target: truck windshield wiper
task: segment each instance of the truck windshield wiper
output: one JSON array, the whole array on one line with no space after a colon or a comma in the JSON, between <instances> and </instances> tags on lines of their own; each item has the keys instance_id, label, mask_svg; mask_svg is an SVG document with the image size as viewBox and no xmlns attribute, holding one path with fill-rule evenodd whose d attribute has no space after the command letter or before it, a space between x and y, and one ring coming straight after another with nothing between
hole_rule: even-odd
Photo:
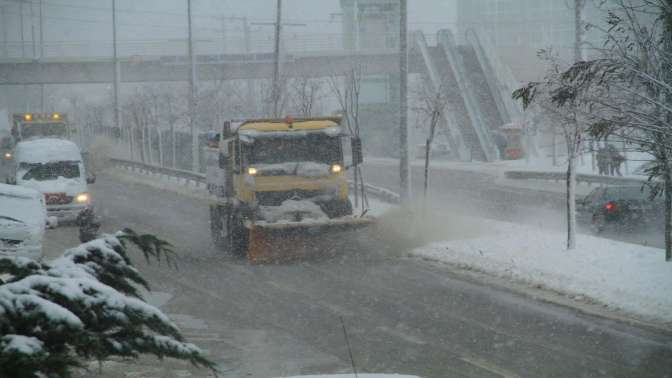
<instances>
[{"instance_id":1,"label":"truck windshield wiper","mask_svg":"<svg viewBox=\"0 0 672 378\"><path fill-rule=\"evenodd\" d=\"M7 216L0 215L0 219L4 219L13 221L26 224L25 223L25 222L21 220Z\"/></svg>"}]
</instances>

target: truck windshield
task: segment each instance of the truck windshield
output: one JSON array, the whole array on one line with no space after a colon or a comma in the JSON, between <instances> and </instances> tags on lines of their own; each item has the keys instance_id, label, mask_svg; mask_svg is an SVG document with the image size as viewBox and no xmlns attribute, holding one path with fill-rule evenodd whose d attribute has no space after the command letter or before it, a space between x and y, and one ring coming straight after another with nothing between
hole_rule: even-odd
<instances>
[{"instance_id":1,"label":"truck windshield","mask_svg":"<svg viewBox=\"0 0 672 378\"><path fill-rule=\"evenodd\" d=\"M317 134L304 137L280 138L257 138L252 145L247 147L247 162L255 164L274 164L286 162L313 162L329 164L338 163L342 162L341 138Z\"/></svg>"},{"instance_id":2,"label":"truck windshield","mask_svg":"<svg viewBox=\"0 0 672 378\"><path fill-rule=\"evenodd\" d=\"M21 126L21 136L23 139L27 139L38 136L49 137L49 136L56 137L66 137L67 131L66 124L61 122L57 122L53 123L23 123Z\"/></svg>"},{"instance_id":3,"label":"truck windshield","mask_svg":"<svg viewBox=\"0 0 672 378\"><path fill-rule=\"evenodd\" d=\"M22 177L23 180L33 180L42 181L55 180L60 177L67 178L76 178L80 177L79 162L70 161L68 162L56 162L41 164L21 164L20 168L26 170Z\"/></svg>"}]
</instances>

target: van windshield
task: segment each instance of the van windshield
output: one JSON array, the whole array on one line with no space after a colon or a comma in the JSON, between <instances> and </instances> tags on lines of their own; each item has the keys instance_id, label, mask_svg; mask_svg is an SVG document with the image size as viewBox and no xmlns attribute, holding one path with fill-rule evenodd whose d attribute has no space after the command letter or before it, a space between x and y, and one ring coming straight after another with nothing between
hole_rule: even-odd
<instances>
[{"instance_id":1,"label":"van windshield","mask_svg":"<svg viewBox=\"0 0 672 378\"><path fill-rule=\"evenodd\" d=\"M26 170L22 177L23 180L33 180L42 181L55 180L60 177L67 178L78 178L80 175L79 163L75 161L69 161L65 162L55 162L31 164L22 163L20 167L22 170Z\"/></svg>"}]
</instances>

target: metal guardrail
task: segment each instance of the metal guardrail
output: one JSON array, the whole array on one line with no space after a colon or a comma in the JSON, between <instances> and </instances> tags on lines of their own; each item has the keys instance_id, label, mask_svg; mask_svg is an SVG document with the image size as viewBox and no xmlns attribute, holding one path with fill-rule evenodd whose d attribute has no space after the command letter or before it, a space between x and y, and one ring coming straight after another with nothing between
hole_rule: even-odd
<instances>
[{"instance_id":1,"label":"metal guardrail","mask_svg":"<svg viewBox=\"0 0 672 378\"><path fill-rule=\"evenodd\" d=\"M197 185L200 184L205 184L205 175L200 173L195 173L190 171L168 168L144 163L122 159L110 158L109 162L116 166L123 167L135 172L169 176L185 180L185 182L192 182Z\"/></svg>"},{"instance_id":2,"label":"metal guardrail","mask_svg":"<svg viewBox=\"0 0 672 378\"><path fill-rule=\"evenodd\" d=\"M647 180L642 178L606 176L589 174L577 174L576 179L578 183L584 183L589 185L593 184L614 185L630 185L643 184L647 182ZM506 178L518 180L535 180L560 181L565 181L567 176L566 172L528 171L506 171L505 174Z\"/></svg>"},{"instance_id":3,"label":"metal guardrail","mask_svg":"<svg viewBox=\"0 0 672 378\"><path fill-rule=\"evenodd\" d=\"M134 161L112 158L108 161L113 165L125 168L131 171L136 172L153 175L161 175L174 177L179 179L183 179L187 182L190 181L194 183L194 186L205 185L205 175L200 173L195 173L190 171L168 168ZM399 194L384 188L379 187L369 184L365 184L365 190L370 194L388 203L396 204L400 202L400 198ZM349 182L351 188L353 183Z\"/></svg>"}]
</instances>

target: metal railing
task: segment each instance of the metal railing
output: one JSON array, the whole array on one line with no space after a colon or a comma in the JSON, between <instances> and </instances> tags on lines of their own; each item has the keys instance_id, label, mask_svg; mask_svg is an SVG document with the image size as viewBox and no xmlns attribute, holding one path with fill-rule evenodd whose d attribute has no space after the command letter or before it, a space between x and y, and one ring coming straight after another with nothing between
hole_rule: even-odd
<instances>
[{"instance_id":1,"label":"metal railing","mask_svg":"<svg viewBox=\"0 0 672 378\"><path fill-rule=\"evenodd\" d=\"M502 61L494 44L491 40L489 35L483 33L479 33L473 29L468 29L465 37L471 45L477 44L479 48L474 47L477 52L483 55L483 57L488 63L493 72L495 78L495 82L500 92L501 98L512 121L519 121L522 116L522 110L520 106L511 99L513 91L517 89L521 86L521 82L517 80L510 67Z\"/></svg>"},{"instance_id":2,"label":"metal railing","mask_svg":"<svg viewBox=\"0 0 672 378\"><path fill-rule=\"evenodd\" d=\"M577 183L609 185L640 185L644 184L648 181L644 178L626 177L619 177L577 173L576 177ZM567 172L524 171L506 171L505 176L506 178L518 180L539 180L554 181L558 182L566 180Z\"/></svg>"},{"instance_id":3,"label":"metal railing","mask_svg":"<svg viewBox=\"0 0 672 378\"><path fill-rule=\"evenodd\" d=\"M506 90L495 72L494 65L484 48L479 36L474 29L468 29L465 36L466 40L474 50L476 57L484 73L488 88L495 102L498 111L502 120L505 124L519 118L511 113L505 102L508 101L512 102L511 95L512 90L507 94Z\"/></svg>"},{"instance_id":4,"label":"metal railing","mask_svg":"<svg viewBox=\"0 0 672 378\"><path fill-rule=\"evenodd\" d=\"M418 31L414 33L415 46L419 50L428 72L428 78L432 85L435 93L439 92L445 89L443 85L443 80L429 51L427 41L423 32ZM453 111L443 112L442 110L441 115L448 127L447 128L450 136L449 141L452 149L457 152L459 159L467 162L470 158L470 151L466 148L466 144L459 128L458 124Z\"/></svg>"},{"instance_id":5,"label":"metal railing","mask_svg":"<svg viewBox=\"0 0 672 378\"><path fill-rule=\"evenodd\" d=\"M201 184L205 184L205 174L197 173L185 170L174 169L133 161L122 159L111 158L109 161L112 165L125 168L133 172L134 172L152 175L160 175L174 177L178 179L182 179L186 182L184 183L191 182L196 186Z\"/></svg>"},{"instance_id":6,"label":"metal railing","mask_svg":"<svg viewBox=\"0 0 672 378\"><path fill-rule=\"evenodd\" d=\"M448 30L444 30L439 31L438 38L439 45L443 47L458 85L459 89L463 96L464 102L473 128L477 136L487 161L493 161L497 159L497 151L486 127L480 110L476 103L476 99L474 98L473 89L468 82L464 67L461 61L458 57L457 47L452 33Z\"/></svg>"}]
</instances>

